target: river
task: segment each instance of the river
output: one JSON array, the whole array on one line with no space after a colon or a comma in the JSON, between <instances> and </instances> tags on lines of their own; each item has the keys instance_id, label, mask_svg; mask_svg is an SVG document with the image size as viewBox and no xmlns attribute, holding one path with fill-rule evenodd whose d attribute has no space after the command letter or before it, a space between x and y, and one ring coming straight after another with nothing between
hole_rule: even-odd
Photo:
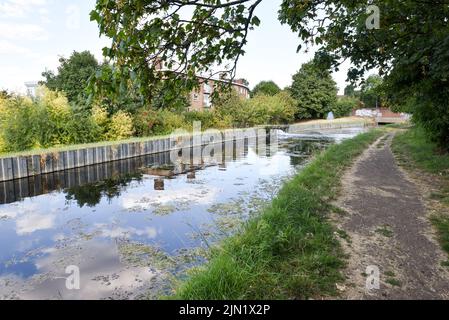
<instances>
[{"instance_id":1,"label":"river","mask_svg":"<svg viewBox=\"0 0 449 320\"><path fill-rule=\"evenodd\" d=\"M281 133L278 145L274 152L258 153L254 145L246 144L241 152L234 152L231 158L218 165L197 165L193 167L174 168L168 160L168 154L159 154L60 173L0 184L0 299L153 299L171 292L173 280L185 276L185 271L206 261L210 246L239 230L246 221L261 210L277 193L283 182L303 168L315 152L358 134L364 129L349 129L297 135ZM73 279L79 270L79 288Z\"/></svg>"}]
</instances>

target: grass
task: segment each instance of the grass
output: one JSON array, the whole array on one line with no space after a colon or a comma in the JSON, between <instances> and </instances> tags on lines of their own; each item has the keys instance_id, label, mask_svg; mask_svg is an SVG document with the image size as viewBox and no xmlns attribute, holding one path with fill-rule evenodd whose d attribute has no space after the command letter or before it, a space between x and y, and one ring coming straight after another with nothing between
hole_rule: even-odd
<instances>
[{"instance_id":1,"label":"grass","mask_svg":"<svg viewBox=\"0 0 449 320\"><path fill-rule=\"evenodd\" d=\"M392 285L390 286L399 287L401 286L401 282L398 280L394 278L387 278L385 281L386 283Z\"/></svg>"},{"instance_id":2,"label":"grass","mask_svg":"<svg viewBox=\"0 0 449 320\"><path fill-rule=\"evenodd\" d=\"M393 150L397 156L401 164L410 170L421 170L429 174L431 174L436 184L440 186L440 191L431 193L430 199L437 201L441 204L444 209L439 208L440 212L433 214L431 218L431 222L437 231L438 239L444 251L449 254L449 161L449 154L439 152L437 146L429 141L422 129L415 127L403 133L397 135L393 142ZM444 265L449 265L449 261L441 263Z\"/></svg>"},{"instance_id":3,"label":"grass","mask_svg":"<svg viewBox=\"0 0 449 320\"><path fill-rule=\"evenodd\" d=\"M340 270L345 264L343 253L334 228L327 217L333 210L329 202L338 195L342 174L367 147L382 135L381 130L373 130L340 144L332 146L326 151L317 156L315 160L290 181L286 183L272 203L255 218L247 222L241 232L223 241L220 246L212 249L212 257L206 265L192 270L188 278L180 283L173 298L177 299L200 300L277 299L305 299L322 296L336 295L336 283L344 280Z\"/></svg>"},{"instance_id":4,"label":"grass","mask_svg":"<svg viewBox=\"0 0 449 320\"><path fill-rule=\"evenodd\" d=\"M378 233L385 237L389 237L389 238L393 236L394 234L392 230L391 230L389 226L385 225L376 229L376 233Z\"/></svg>"}]
</instances>

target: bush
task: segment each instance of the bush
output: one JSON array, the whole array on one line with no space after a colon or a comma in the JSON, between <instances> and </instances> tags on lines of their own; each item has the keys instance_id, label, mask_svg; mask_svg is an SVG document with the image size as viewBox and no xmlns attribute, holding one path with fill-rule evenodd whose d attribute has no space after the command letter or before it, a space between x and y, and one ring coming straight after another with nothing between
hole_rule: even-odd
<instances>
[{"instance_id":1,"label":"bush","mask_svg":"<svg viewBox=\"0 0 449 320\"><path fill-rule=\"evenodd\" d=\"M69 104L67 99L62 93L52 91L44 87L39 87L34 101L27 97L15 96L4 97L0 98L0 152L10 152L72 144L92 142L98 140L100 136L100 130L90 113L75 109Z\"/></svg>"},{"instance_id":2,"label":"bush","mask_svg":"<svg viewBox=\"0 0 449 320\"><path fill-rule=\"evenodd\" d=\"M218 114L227 116L231 118L234 125L240 127L247 127L266 124L284 124L292 122L294 120L295 110L295 102L287 92L281 92L273 96L271 96L260 94L253 98L248 100L243 100L232 94L225 99L220 101L216 108Z\"/></svg>"},{"instance_id":3,"label":"bush","mask_svg":"<svg viewBox=\"0 0 449 320\"><path fill-rule=\"evenodd\" d=\"M201 122L201 126L203 130L204 129L214 128L215 124L215 112L207 110L208 111L193 111L185 112L184 115L185 126L190 127L192 126L194 122Z\"/></svg>"},{"instance_id":4,"label":"bush","mask_svg":"<svg viewBox=\"0 0 449 320\"><path fill-rule=\"evenodd\" d=\"M134 132L133 127L133 122L132 118L129 114L125 112L120 110L111 117L110 121L105 138L108 140L119 140L126 139L132 137Z\"/></svg>"},{"instance_id":5,"label":"bush","mask_svg":"<svg viewBox=\"0 0 449 320\"><path fill-rule=\"evenodd\" d=\"M181 115L168 110L162 109L156 112L155 116L155 120L154 124L152 128L152 133L156 135L163 135L171 133L177 129L182 128L186 128L184 117Z\"/></svg>"},{"instance_id":6,"label":"bush","mask_svg":"<svg viewBox=\"0 0 449 320\"><path fill-rule=\"evenodd\" d=\"M156 121L156 111L151 109L141 108L134 114L133 119L133 124L136 136L143 137L149 136L153 134L153 127Z\"/></svg>"},{"instance_id":7,"label":"bush","mask_svg":"<svg viewBox=\"0 0 449 320\"><path fill-rule=\"evenodd\" d=\"M123 111L119 111L110 117L105 107L101 107L97 105L93 107L92 112L92 118L96 128L97 134L99 140L120 140L128 138L132 136L134 132L133 125L133 118L127 113Z\"/></svg>"},{"instance_id":8,"label":"bush","mask_svg":"<svg viewBox=\"0 0 449 320\"><path fill-rule=\"evenodd\" d=\"M1 152L19 151L33 148L40 147L38 136L39 136L40 118L40 111L33 107L33 103L30 99L19 97L14 97L7 100L2 100L1 105Z\"/></svg>"},{"instance_id":9,"label":"bush","mask_svg":"<svg viewBox=\"0 0 449 320\"><path fill-rule=\"evenodd\" d=\"M350 115L353 110L357 109L360 103L358 99L350 97L344 97L339 99L331 109L334 114L334 116L338 118L341 117L345 117Z\"/></svg>"}]
</instances>

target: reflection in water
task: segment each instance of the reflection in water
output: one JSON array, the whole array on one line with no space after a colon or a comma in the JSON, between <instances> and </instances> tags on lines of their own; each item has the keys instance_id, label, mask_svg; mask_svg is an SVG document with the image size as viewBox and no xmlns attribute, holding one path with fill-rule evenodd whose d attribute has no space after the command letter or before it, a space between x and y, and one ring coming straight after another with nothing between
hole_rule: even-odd
<instances>
[{"instance_id":1,"label":"reflection in water","mask_svg":"<svg viewBox=\"0 0 449 320\"><path fill-rule=\"evenodd\" d=\"M165 184L164 179L160 178L158 178L154 180L154 189L158 191L164 191L165 189Z\"/></svg>"},{"instance_id":2,"label":"reflection in water","mask_svg":"<svg viewBox=\"0 0 449 320\"><path fill-rule=\"evenodd\" d=\"M0 185L0 266L0 298L71 299L96 299L106 298L127 299L147 297L152 298L168 290L172 277L181 275L187 268L202 262L207 258L207 246L233 233L275 195L283 181L305 165L313 152L324 148L333 141L326 139L305 139L287 135L281 140L278 150L272 154L266 150L261 154L256 146L248 144L239 152L235 152L222 163L215 165L206 163L174 165L169 162L169 153L164 153L5 183ZM65 268L70 265L80 266L82 290L73 291L65 289ZM349 132L348 137L357 133Z\"/></svg>"}]
</instances>

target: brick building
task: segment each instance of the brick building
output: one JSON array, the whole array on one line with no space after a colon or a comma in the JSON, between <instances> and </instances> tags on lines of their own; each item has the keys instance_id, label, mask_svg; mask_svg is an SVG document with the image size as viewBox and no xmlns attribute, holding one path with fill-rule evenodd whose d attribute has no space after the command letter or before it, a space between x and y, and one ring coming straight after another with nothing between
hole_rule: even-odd
<instances>
[{"instance_id":1,"label":"brick building","mask_svg":"<svg viewBox=\"0 0 449 320\"><path fill-rule=\"evenodd\" d=\"M216 82L223 82L226 80L212 79L207 79L199 76L200 80L200 85L199 89L193 90L190 95L190 110L195 111L201 111L206 110L212 108L211 96L213 92ZM250 90L244 83L244 79L239 79L232 82L232 86L233 88L241 98L249 99L250 95Z\"/></svg>"}]
</instances>

